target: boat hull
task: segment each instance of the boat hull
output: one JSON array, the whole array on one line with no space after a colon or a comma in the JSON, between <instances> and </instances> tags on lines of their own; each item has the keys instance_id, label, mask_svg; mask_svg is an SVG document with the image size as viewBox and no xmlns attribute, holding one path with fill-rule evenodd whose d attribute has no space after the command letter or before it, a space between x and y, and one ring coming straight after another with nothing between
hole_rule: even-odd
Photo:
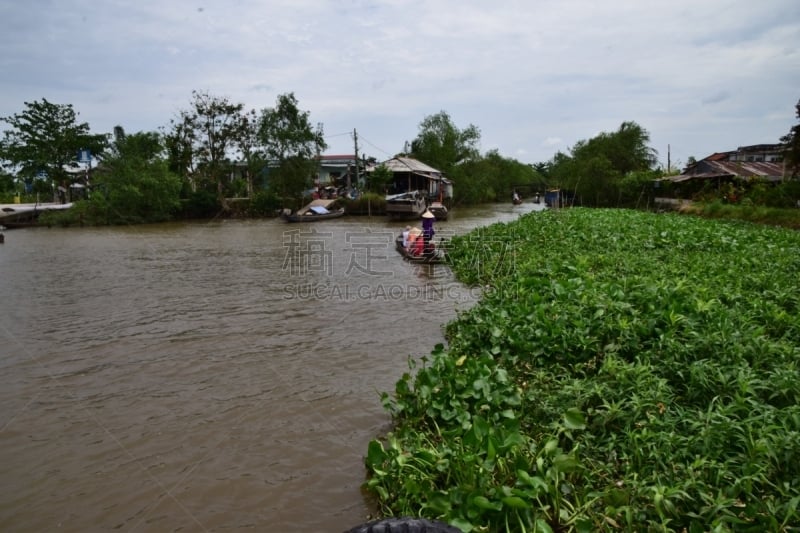
<instances>
[{"instance_id":1,"label":"boat hull","mask_svg":"<svg viewBox=\"0 0 800 533\"><path fill-rule=\"evenodd\" d=\"M406 260L413 263L434 264L445 263L447 260L447 254L441 246L437 247L432 254L430 254L419 256L412 255L403 245L403 238L401 233L395 240L397 252Z\"/></svg>"},{"instance_id":2,"label":"boat hull","mask_svg":"<svg viewBox=\"0 0 800 533\"><path fill-rule=\"evenodd\" d=\"M340 208L339 210L322 214L318 214L311 212L304 214L288 214L284 213L283 216L284 220L291 223L304 222L315 222L333 219L341 217L345 215L345 211L344 208Z\"/></svg>"}]
</instances>

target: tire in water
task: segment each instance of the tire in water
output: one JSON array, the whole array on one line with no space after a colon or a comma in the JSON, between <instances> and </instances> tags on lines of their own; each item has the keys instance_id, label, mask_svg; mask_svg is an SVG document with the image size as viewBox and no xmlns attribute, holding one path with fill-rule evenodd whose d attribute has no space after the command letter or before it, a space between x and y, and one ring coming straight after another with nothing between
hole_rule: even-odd
<instances>
[{"instance_id":1,"label":"tire in water","mask_svg":"<svg viewBox=\"0 0 800 533\"><path fill-rule=\"evenodd\" d=\"M344 533L461 533L461 530L443 522L414 518L387 518L369 522L355 527Z\"/></svg>"}]
</instances>

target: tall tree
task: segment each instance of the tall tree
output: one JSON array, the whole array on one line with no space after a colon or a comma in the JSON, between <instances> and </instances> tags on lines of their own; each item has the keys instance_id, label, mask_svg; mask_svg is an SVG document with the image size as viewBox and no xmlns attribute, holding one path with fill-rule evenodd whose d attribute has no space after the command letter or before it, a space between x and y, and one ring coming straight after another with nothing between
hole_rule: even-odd
<instances>
[{"instance_id":1,"label":"tall tree","mask_svg":"<svg viewBox=\"0 0 800 533\"><path fill-rule=\"evenodd\" d=\"M623 194L620 188L623 183L631 183L622 179L632 173L645 172L651 169L657 162L657 152L648 146L649 133L635 122L623 122L617 131L609 133L604 132L591 139L578 141L572 148L569 155L559 153L553 159L550 170L550 182L578 195L584 204L598 206L611 206L618 205Z\"/></svg>"},{"instance_id":2,"label":"tall tree","mask_svg":"<svg viewBox=\"0 0 800 533\"><path fill-rule=\"evenodd\" d=\"M78 151L87 150L94 154L100 154L107 145L107 137L101 134L91 134L88 122L77 123L78 115L71 104L54 104L43 98L41 101L25 102L26 109L20 113L0 119L10 125L12 129L4 131L3 138L0 142L0 158L10 163L11 167L16 169L18 175L29 182L35 177L44 175L51 184L70 185L73 181L66 169L72 166L77 167Z\"/></svg>"},{"instance_id":3,"label":"tall tree","mask_svg":"<svg viewBox=\"0 0 800 533\"><path fill-rule=\"evenodd\" d=\"M263 152L260 145L258 134L258 117L255 110L250 110L242 116L241 133L237 138L237 149L244 164L244 177L246 181L247 193L250 198L254 193L254 178L258 173L262 171L266 164Z\"/></svg>"},{"instance_id":4,"label":"tall tree","mask_svg":"<svg viewBox=\"0 0 800 533\"><path fill-rule=\"evenodd\" d=\"M226 179L230 176L232 167L231 160L238 157L243 137L247 135L249 125L243 110L243 104L230 102L227 98L216 97L204 92L193 91L191 109L179 111L177 118L171 121L171 129L166 135L166 143L170 159L170 168L189 182L193 191L200 187L215 191L221 201L224 197Z\"/></svg>"},{"instance_id":5,"label":"tall tree","mask_svg":"<svg viewBox=\"0 0 800 533\"><path fill-rule=\"evenodd\" d=\"M303 192L311 185L317 166L317 157L328 147L324 140L322 124L312 127L309 117L309 112L300 110L293 92L277 96L276 107L262 110L259 122L258 138L270 163L269 187L280 197L296 205L300 203Z\"/></svg>"},{"instance_id":6,"label":"tall tree","mask_svg":"<svg viewBox=\"0 0 800 533\"><path fill-rule=\"evenodd\" d=\"M161 136L155 132L143 132L127 135L121 127L117 126L114 130L114 140L95 174L93 186L94 192L91 197L87 211L91 222L112 224L165 221L171 218L180 205L179 197L181 186L180 177L170 172L165 156L165 150Z\"/></svg>"},{"instance_id":7,"label":"tall tree","mask_svg":"<svg viewBox=\"0 0 800 533\"><path fill-rule=\"evenodd\" d=\"M436 168L446 174L451 174L455 166L479 156L480 131L477 127L471 124L463 130L459 130L454 124L449 114L441 110L439 113L425 117L419 126L418 136L411 143L411 155L423 162Z\"/></svg>"},{"instance_id":8,"label":"tall tree","mask_svg":"<svg viewBox=\"0 0 800 533\"><path fill-rule=\"evenodd\" d=\"M800 122L790 129L788 133L779 139L785 145L784 154L784 162L787 175L795 178L800 176ZM797 119L800 119L800 100L799 100L795 107Z\"/></svg>"}]
</instances>

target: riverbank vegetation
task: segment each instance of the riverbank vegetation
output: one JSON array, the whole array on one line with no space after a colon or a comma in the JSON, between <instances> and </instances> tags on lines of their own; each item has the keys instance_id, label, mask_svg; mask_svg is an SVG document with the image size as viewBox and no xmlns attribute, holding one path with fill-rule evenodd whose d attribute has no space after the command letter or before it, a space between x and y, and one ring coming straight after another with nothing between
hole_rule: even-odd
<instances>
[{"instance_id":1,"label":"riverbank vegetation","mask_svg":"<svg viewBox=\"0 0 800 533\"><path fill-rule=\"evenodd\" d=\"M73 106L44 101L26 102L24 111L0 120L10 125L0 140L0 202L74 201L75 209L43 217L47 224L125 224L163 221L174 218L199 218L275 216L283 208L297 208L309 200L317 171L318 158L327 148L322 124L312 125L309 111L302 111L293 93L278 95L275 106L257 111L222 97L194 90L189 106L158 131L127 134L121 125L108 134L91 134L88 123L81 123ZM658 180L672 170L660 168L647 130L634 121L625 121L614 131L601 133L554 155L552 160L528 165L493 150L480 153L480 129L474 124L459 128L445 110L422 118L415 138L397 154L415 158L442 171L454 184L451 206L510 201L513 191L528 199L556 188L567 205L653 209L656 195L669 193L670 183ZM800 199L797 177L798 166L798 124L783 138L787 181L777 184L748 179L741 183L719 183L709 179L681 187L701 187L678 196L710 204L718 200L762 207L796 207ZM373 195L349 204L353 213L371 212L391 176L377 170L366 173L366 158L345 171L358 182L359 191L348 191L347 196Z\"/></svg>"},{"instance_id":2,"label":"riverbank vegetation","mask_svg":"<svg viewBox=\"0 0 800 533\"><path fill-rule=\"evenodd\" d=\"M467 531L788 531L800 529L800 286L800 233L748 223L627 210L581 208L528 214L513 223L492 225L452 239L452 267L462 281L485 288L483 299L447 326L448 347L440 346L420 362L410 361L410 370L382 400L396 423L390 435L369 444L366 461L369 477L365 485L386 515L413 515L443 519Z\"/></svg>"}]
</instances>

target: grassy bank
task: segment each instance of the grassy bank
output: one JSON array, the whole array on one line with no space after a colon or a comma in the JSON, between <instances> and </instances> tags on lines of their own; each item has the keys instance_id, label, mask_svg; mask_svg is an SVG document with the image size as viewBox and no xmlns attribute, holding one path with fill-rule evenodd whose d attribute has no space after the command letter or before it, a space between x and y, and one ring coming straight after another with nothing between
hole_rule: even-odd
<instances>
[{"instance_id":1,"label":"grassy bank","mask_svg":"<svg viewBox=\"0 0 800 533\"><path fill-rule=\"evenodd\" d=\"M369 477L365 487L377 497L384 513L444 519L466 531L787 531L800 529L800 305L800 234L789 230L670 214L659 215L633 211L577 209L532 213L511 224L497 224L455 239L451 246L455 272L466 282L487 287L484 300L447 326L448 348L438 346L430 356L398 381L394 393L382 396L396 423L393 433L369 444L366 461Z\"/></svg>"},{"instance_id":2,"label":"grassy bank","mask_svg":"<svg viewBox=\"0 0 800 533\"><path fill-rule=\"evenodd\" d=\"M681 207L680 212L687 214L693 214L707 218L731 220L742 220L756 223L790 228L800 230L800 209L794 208L779 208L748 204L731 204L720 201L702 203L697 202Z\"/></svg>"}]
</instances>

